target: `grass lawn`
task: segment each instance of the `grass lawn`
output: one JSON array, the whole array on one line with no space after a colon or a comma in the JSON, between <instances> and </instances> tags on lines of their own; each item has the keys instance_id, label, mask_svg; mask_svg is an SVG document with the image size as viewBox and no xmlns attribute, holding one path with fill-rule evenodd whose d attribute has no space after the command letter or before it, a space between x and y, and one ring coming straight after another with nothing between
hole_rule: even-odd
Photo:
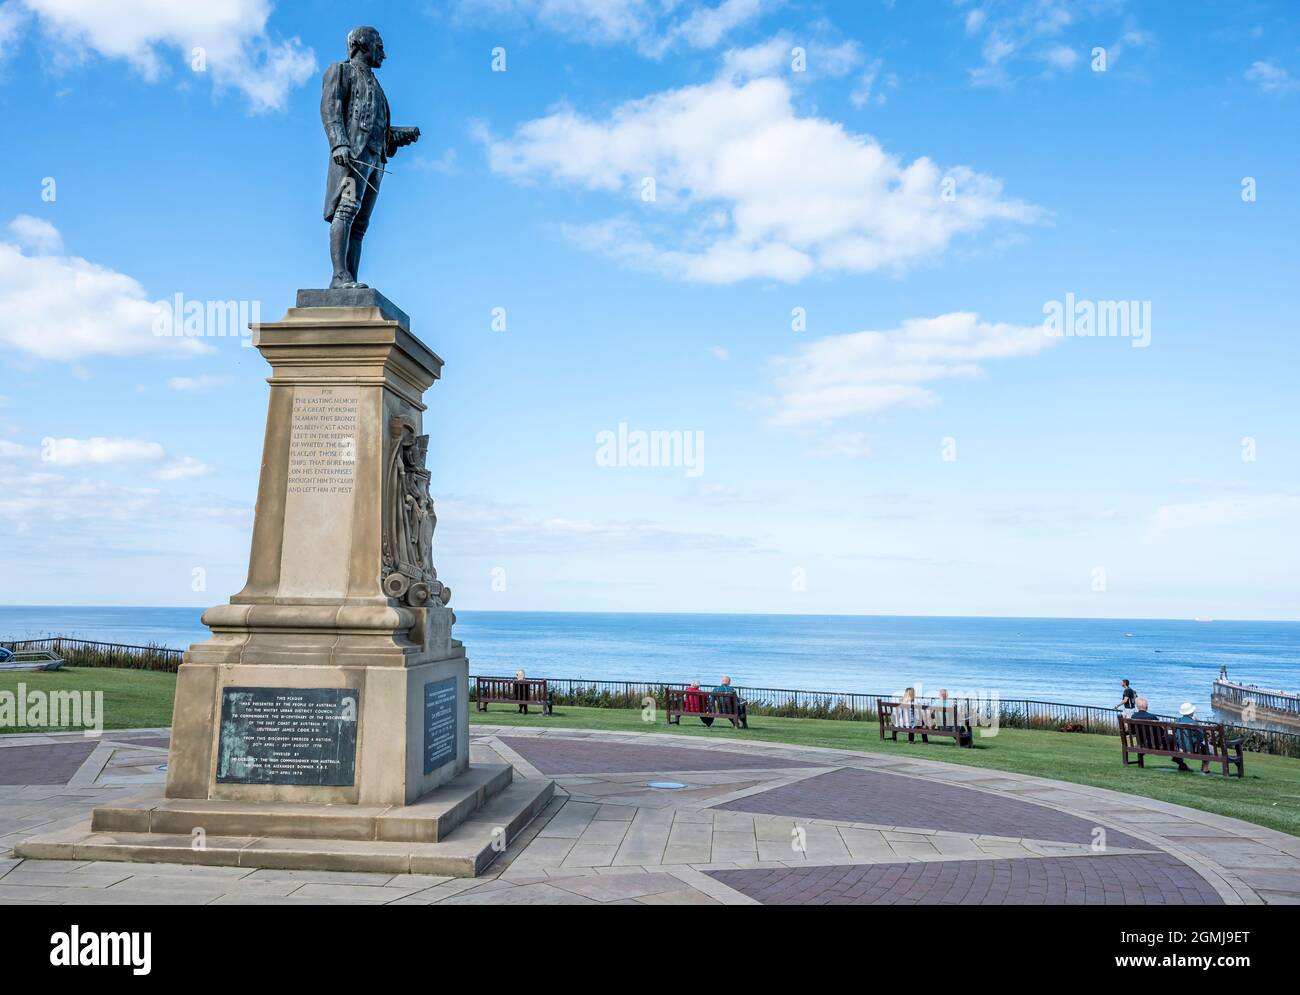
<instances>
[{"instance_id":1,"label":"grass lawn","mask_svg":"<svg viewBox=\"0 0 1300 995\"><path fill-rule=\"evenodd\" d=\"M54 671L0 673L0 692L16 692L20 683L24 684L28 692L89 691L103 691L103 729L118 729L170 726L176 679L176 675L164 672L105 668L64 668ZM61 731L57 728L42 727L38 729L7 726L0 728L0 733Z\"/></svg>"},{"instance_id":2,"label":"grass lawn","mask_svg":"<svg viewBox=\"0 0 1300 995\"><path fill-rule=\"evenodd\" d=\"M876 722L753 716L748 731L734 729L728 722L716 722L708 729L698 720L683 718L680 727L666 725L662 718L652 725L641 721L641 711L557 706L552 716L518 714L512 706L493 705L485 714L471 710L471 724L542 727L551 726L603 730L678 733L741 744L754 740L909 756L1052 778L1153 798L1251 822L1300 836L1300 759L1246 753L1244 779L1176 772L1170 759L1148 757L1146 769L1122 765L1118 736L1002 728L992 737L976 736L974 749L957 749L950 739L934 739L930 744L880 741Z\"/></svg>"},{"instance_id":3,"label":"grass lawn","mask_svg":"<svg viewBox=\"0 0 1300 995\"><path fill-rule=\"evenodd\" d=\"M749 731L737 731L722 721L707 729L697 720L683 719L681 726L641 722L641 711L557 706L552 716L519 715L510 706L491 706L487 713L470 712L471 723L511 726L556 727L683 734L737 743L755 740L912 756L1040 776L1101 787L1181 804L1300 835L1300 760L1247 753L1244 780L1172 772L1172 763L1152 757L1146 769L1121 765L1118 737L1003 728L993 737L976 737L974 749L956 749L949 740L920 744L880 742L876 723L754 716ZM104 691L104 729L169 726L176 675L158 672L100 668L65 668L59 671L0 674L0 691L15 691L21 682L31 691ZM0 732L53 731L5 728Z\"/></svg>"}]
</instances>

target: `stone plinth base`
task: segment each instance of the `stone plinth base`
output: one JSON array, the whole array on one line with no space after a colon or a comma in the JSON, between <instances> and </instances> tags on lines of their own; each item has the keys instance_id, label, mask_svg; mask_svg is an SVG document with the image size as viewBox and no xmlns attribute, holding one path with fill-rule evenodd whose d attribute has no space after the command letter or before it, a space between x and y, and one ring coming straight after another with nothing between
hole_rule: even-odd
<instances>
[{"instance_id":1,"label":"stone plinth base","mask_svg":"<svg viewBox=\"0 0 1300 995\"><path fill-rule=\"evenodd\" d=\"M513 769L506 765L478 765L410 806L378 806L216 801L174 801L154 794L96 809L91 820L58 832L30 837L16 847L15 853L22 858L182 863L256 868L407 873L472 877L482 872L553 798L553 780L512 781Z\"/></svg>"}]
</instances>

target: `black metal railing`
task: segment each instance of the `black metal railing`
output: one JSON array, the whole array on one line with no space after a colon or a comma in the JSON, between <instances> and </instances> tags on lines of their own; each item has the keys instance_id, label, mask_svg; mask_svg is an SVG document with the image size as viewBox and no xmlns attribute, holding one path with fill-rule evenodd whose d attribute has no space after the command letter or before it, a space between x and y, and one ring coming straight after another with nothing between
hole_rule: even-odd
<instances>
[{"instance_id":1,"label":"black metal railing","mask_svg":"<svg viewBox=\"0 0 1300 995\"><path fill-rule=\"evenodd\" d=\"M1118 711L1106 707L1026 699L951 697L947 701L977 725L1078 732L1118 734ZM898 699L896 694L764 688L735 685L734 689L746 701L750 715L876 722L878 702ZM576 678L546 678L555 704L607 708L644 708L652 701L656 710L664 707L664 689L685 687L682 683L591 680ZM1300 758L1300 734L1248 728L1224 723L1229 739L1242 738L1244 750ZM922 705L938 704L939 698L917 698Z\"/></svg>"},{"instance_id":2,"label":"black metal railing","mask_svg":"<svg viewBox=\"0 0 1300 995\"><path fill-rule=\"evenodd\" d=\"M1118 734L1118 713L1112 708L1028 699L954 697L948 701L971 718L974 724L1063 731ZM735 689L747 702L750 715L876 722L878 702L897 699L897 695L872 693L750 687L737 685ZM51 649L73 667L105 667L177 672L184 651L154 644L132 645L54 636L0 643L10 649ZM649 698L659 710L664 707L664 689L685 687L680 683L656 681L635 682L546 677L555 704L607 708L644 708ZM1230 739L1241 738L1247 751L1300 758L1300 734L1250 728L1224 723ZM921 698L921 704L936 704L937 698ZM471 675L469 692L472 700L475 675Z\"/></svg>"},{"instance_id":3,"label":"black metal railing","mask_svg":"<svg viewBox=\"0 0 1300 995\"><path fill-rule=\"evenodd\" d=\"M63 637L48 637L0 643L15 652L22 650L50 650L64 659L70 667L101 667L170 672L175 673L180 665L183 654L181 650L154 644L140 645L121 644Z\"/></svg>"}]
</instances>

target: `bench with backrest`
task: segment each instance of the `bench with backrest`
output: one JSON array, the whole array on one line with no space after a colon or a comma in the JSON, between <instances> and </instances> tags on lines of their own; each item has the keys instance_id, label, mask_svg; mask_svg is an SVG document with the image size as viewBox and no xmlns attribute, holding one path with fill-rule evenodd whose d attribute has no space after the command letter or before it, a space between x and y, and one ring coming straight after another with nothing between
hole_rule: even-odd
<instances>
[{"instance_id":1,"label":"bench with backrest","mask_svg":"<svg viewBox=\"0 0 1300 995\"><path fill-rule=\"evenodd\" d=\"M1119 719L1123 764L1131 765L1130 753L1136 754L1136 764L1143 768L1145 755L1165 756L1222 765L1223 777L1229 777L1229 766L1235 765L1238 779L1244 776L1244 757L1241 739L1228 739L1224 725L1220 723L1182 723L1174 720L1154 719L1133 719L1121 715Z\"/></svg>"},{"instance_id":2,"label":"bench with backrest","mask_svg":"<svg viewBox=\"0 0 1300 995\"><path fill-rule=\"evenodd\" d=\"M896 742L899 731L913 735L920 735L923 742L928 743L929 736L944 736L953 738L956 745L967 748L973 747L973 738L969 722L962 722L955 703L944 705L905 704L895 701L879 701L877 708L881 741L890 738ZM915 724L907 725L905 709L910 709Z\"/></svg>"},{"instance_id":3,"label":"bench with backrest","mask_svg":"<svg viewBox=\"0 0 1300 995\"><path fill-rule=\"evenodd\" d=\"M511 677L476 677L476 707L478 711L486 711L488 704L494 703L520 705L535 705L541 707L543 714L548 715L552 714L552 703L545 679L526 679L522 680Z\"/></svg>"},{"instance_id":4,"label":"bench with backrest","mask_svg":"<svg viewBox=\"0 0 1300 995\"><path fill-rule=\"evenodd\" d=\"M735 692L724 692L693 688L665 688L665 705L666 719L669 724L679 724L682 716L691 716L710 719L724 718L730 721L734 726L739 727L737 696Z\"/></svg>"}]
</instances>

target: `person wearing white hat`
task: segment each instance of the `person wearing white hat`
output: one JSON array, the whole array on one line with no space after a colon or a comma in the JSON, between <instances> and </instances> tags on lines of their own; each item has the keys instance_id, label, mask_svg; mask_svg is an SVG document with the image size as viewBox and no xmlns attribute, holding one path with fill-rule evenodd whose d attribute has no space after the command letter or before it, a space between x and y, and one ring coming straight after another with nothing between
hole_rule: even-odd
<instances>
[{"instance_id":1,"label":"person wearing white hat","mask_svg":"<svg viewBox=\"0 0 1300 995\"><path fill-rule=\"evenodd\" d=\"M1199 730L1199 722L1196 718L1196 709L1194 704L1185 701L1179 708L1180 719L1178 724L1189 728L1177 730L1176 735L1177 748L1185 752L1194 753L1205 753L1205 738ZM1190 770L1181 757L1174 757L1180 771ZM1202 760L1201 769L1202 774L1209 773L1209 760Z\"/></svg>"}]
</instances>

